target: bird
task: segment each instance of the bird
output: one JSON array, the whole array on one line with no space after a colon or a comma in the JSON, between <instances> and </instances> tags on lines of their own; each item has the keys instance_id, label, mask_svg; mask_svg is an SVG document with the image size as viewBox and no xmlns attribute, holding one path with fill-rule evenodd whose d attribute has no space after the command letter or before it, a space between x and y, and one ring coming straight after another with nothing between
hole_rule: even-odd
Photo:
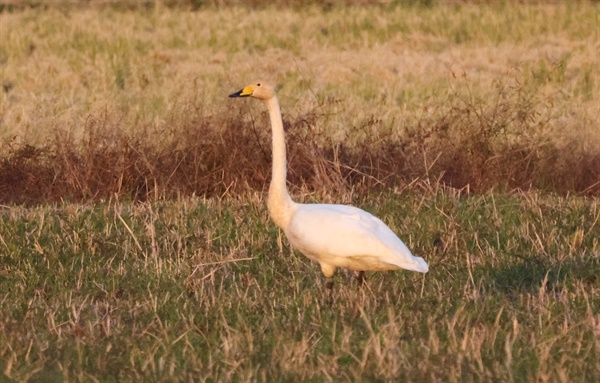
<instances>
[{"instance_id":1,"label":"bird","mask_svg":"<svg viewBox=\"0 0 600 383\"><path fill-rule=\"evenodd\" d=\"M348 269L359 273L360 280L364 281L364 271L380 271L404 269L424 273L430 271L425 259L413 255L409 249L385 223L375 216L354 206L335 204L303 204L294 202L288 191L286 178L287 170L285 137L280 107L274 87L268 83L263 81L253 83L236 92L229 95L230 98L251 97L260 100L265 104L269 114L272 133L272 175L268 193L268 209L271 220L284 232L290 244L311 260L319 263L322 272L326 278L325 286L330 290L333 286L333 276L336 268Z\"/></svg>"}]
</instances>

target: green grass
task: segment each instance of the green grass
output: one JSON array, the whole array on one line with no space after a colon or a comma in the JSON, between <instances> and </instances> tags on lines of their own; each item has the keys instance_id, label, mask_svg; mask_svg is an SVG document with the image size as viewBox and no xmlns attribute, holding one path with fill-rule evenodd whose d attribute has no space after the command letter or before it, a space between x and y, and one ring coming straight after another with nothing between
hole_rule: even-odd
<instances>
[{"instance_id":1,"label":"green grass","mask_svg":"<svg viewBox=\"0 0 600 383\"><path fill-rule=\"evenodd\" d=\"M263 199L250 196L219 201L190 198L133 205L111 201L92 205L64 204L31 208L4 208L0 223L0 290L3 312L0 322L0 367L6 379L40 381L325 381L515 381L593 381L600 371L598 334L600 274L600 209L596 200L531 194L475 196L440 187L426 192L416 188L400 194L372 195L353 201L380 216L403 237L416 254L426 257L432 271L425 276L408 272L370 273L363 288L338 270L332 301L327 301L318 267L289 248L282 234L268 221Z\"/></svg>"}]
</instances>

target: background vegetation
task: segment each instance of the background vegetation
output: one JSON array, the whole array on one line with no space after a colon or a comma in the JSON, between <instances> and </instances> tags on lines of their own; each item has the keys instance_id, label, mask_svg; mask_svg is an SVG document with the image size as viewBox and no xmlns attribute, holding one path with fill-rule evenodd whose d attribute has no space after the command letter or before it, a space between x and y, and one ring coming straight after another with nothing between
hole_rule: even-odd
<instances>
[{"instance_id":1,"label":"background vegetation","mask_svg":"<svg viewBox=\"0 0 600 383\"><path fill-rule=\"evenodd\" d=\"M5 381L372 381L445 382L523 381L558 382L595 381L600 374L600 209L599 49L598 4L591 2L478 2L444 1L387 2L333 1L323 5L305 1L279 1L276 8L259 2L190 2L3 2L0 8L0 279L0 370ZM344 272L338 272L332 300L326 300L318 267L294 251L267 217L264 193L270 177L270 133L265 109L257 102L227 99L227 95L260 78L277 83L288 139L290 187L295 200L352 203L381 217L432 269L426 276L408 272L370 273L362 289Z\"/></svg>"},{"instance_id":2,"label":"background vegetation","mask_svg":"<svg viewBox=\"0 0 600 383\"><path fill-rule=\"evenodd\" d=\"M2 13L0 60L3 72L1 99L0 201L15 203L106 198L116 194L139 199L195 194L208 196L259 189L268 178L270 138L264 109L260 105L229 101L225 95L259 78L278 83L290 139L292 184L348 190L363 185L365 189L402 187L419 178L480 192L486 190L539 189L557 192L596 195L600 190L600 145L598 91L598 6L585 3L576 5L498 5L323 7L316 6L250 9L237 7L209 8L191 13L184 8L140 7L129 10L111 8L30 8Z\"/></svg>"}]
</instances>

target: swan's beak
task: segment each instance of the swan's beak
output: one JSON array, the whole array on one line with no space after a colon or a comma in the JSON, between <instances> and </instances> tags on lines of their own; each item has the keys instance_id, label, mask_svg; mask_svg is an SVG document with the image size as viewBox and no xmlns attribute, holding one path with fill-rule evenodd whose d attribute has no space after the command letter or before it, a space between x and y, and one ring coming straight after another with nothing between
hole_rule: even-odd
<instances>
[{"instance_id":1,"label":"swan's beak","mask_svg":"<svg viewBox=\"0 0 600 383\"><path fill-rule=\"evenodd\" d=\"M241 97L247 97L252 95L254 89L252 86L248 86L237 92L233 93L229 95L230 98Z\"/></svg>"},{"instance_id":2,"label":"swan's beak","mask_svg":"<svg viewBox=\"0 0 600 383\"><path fill-rule=\"evenodd\" d=\"M245 97L241 94L243 93L243 89L241 90L240 90L236 92L229 95L230 98L241 97Z\"/></svg>"}]
</instances>

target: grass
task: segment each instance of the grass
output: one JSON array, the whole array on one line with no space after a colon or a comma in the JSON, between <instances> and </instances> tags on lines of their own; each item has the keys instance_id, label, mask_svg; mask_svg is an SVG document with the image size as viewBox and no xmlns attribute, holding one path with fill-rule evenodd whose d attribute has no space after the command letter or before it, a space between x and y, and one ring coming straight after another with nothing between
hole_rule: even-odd
<instances>
[{"instance_id":1,"label":"grass","mask_svg":"<svg viewBox=\"0 0 600 383\"><path fill-rule=\"evenodd\" d=\"M597 4L592 2L539 4L430 2L369 6L351 0L320 6L307 2L282 2L281 7L204 5L182 0L131 5L87 4L7 5L0 9L0 67L2 75L0 107L0 381L241 381L572 382L595 381L600 374L600 248L600 154ZM351 203L380 216L431 268L427 275L405 272L369 273L364 288L343 272L337 272L332 300L327 299L318 267L293 250L266 215L265 189L270 176L270 136L267 117L261 105L227 100L227 95L260 77L278 83L288 141L290 190L297 201Z\"/></svg>"},{"instance_id":2,"label":"grass","mask_svg":"<svg viewBox=\"0 0 600 383\"><path fill-rule=\"evenodd\" d=\"M5 378L35 381L183 381L322 381L391 380L414 381L592 381L600 370L598 342L600 257L598 244L600 211L597 201L580 198L563 198L526 193L509 196L471 195L451 189L429 189L424 184L400 195L372 195L352 201L385 219L432 268L425 277L409 272L370 273L364 289L338 271L333 302L327 303L318 266L291 250L267 218L262 197L252 196L222 200L191 198L134 205L114 201L92 204L72 204L4 209L0 229L3 314L0 326L0 359Z\"/></svg>"}]
</instances>

